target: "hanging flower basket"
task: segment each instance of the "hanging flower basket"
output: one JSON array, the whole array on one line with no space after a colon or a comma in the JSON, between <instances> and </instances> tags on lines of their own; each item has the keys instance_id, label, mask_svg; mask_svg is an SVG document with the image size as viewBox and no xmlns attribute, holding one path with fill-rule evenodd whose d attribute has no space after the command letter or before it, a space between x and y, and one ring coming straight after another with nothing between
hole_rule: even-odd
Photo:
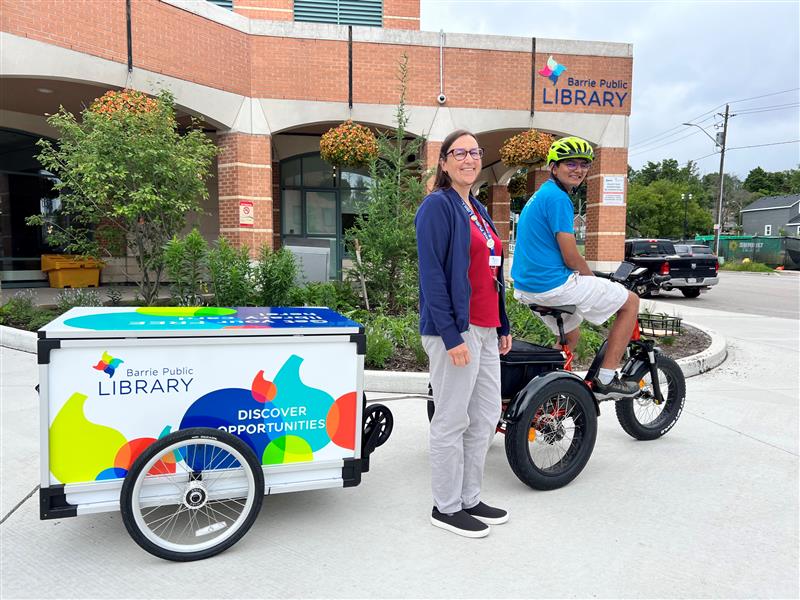
<instances>
[{"instance_id":1,"label":"hanging flower basket","mask_svg":"<svg viewBox=\"0 0 800 600\"><path fill-rule=\"evenodd\" d=\"M360 167L368 164L378 156L378 144L375 136L371 130L364 126L349 120L340 125L327 131L320 139L320 150L321 158L331 164L338 166Z\"/></svg>"},{"instance_id":2,"label":"hanging flower basket","mask_svg":"<svg viewBox=\"0 0 800 600\"><path fill-rule=\"evenodd\" d=\"M544 163L549 149L554 140L554 136L531 129L511 137L504 142L500 149L500 156L503 163L510 167L531 166L536 166Z\"/></svg>"},{"instance_id":3,"label":"hanging flower basket","mask_svg":"<svg viewBox=\"0 0 800 600\"><path fill-rule=\"evenodd\" d=\"M135 114L139 114L151 112L158 108L158 100L154 99L139 91L129 89L125 89L120 91L108 91L102 96L96 99L90 106L89 110L94 113L111 117L119 113Z\"/></svg>"}]
</instances>

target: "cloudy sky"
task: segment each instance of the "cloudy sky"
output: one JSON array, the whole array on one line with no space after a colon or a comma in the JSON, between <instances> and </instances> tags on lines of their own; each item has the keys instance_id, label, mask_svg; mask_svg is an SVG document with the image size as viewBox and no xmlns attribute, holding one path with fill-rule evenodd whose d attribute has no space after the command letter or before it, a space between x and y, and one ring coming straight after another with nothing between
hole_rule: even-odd
<instances>
[{"instance_id":1,"label":"cloudy sky","mask_svg":"<svg viewBox=\"0 0 800 600\"><path fill-rule=\"evenodd\" d=\"M696 158L701 174L719 170L719 156L712 141L699 128L680 125L689 121L701 124L713 137L723 119L715 114L724 111L724 103L731 103L733 117L729 119L725 171L743 178L757 165L771 172L800 166L800 1L782 2L708 2L615 2L599 1L565 2L466 0L421 0L421 30L451 32L633 43L634 73L629 162L636 169L647 162L673 158L682 163ZM788 141L794 143L739 149L734 148Z\"/></svg>"}]
</instances>

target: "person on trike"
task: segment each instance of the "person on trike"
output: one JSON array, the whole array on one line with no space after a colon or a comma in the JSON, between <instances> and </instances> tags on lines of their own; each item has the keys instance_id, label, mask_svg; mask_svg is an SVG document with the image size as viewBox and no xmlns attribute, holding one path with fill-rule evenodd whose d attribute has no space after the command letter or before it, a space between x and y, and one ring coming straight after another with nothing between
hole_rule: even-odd
<instances>
[{"instance_id":1,"label":"person on trike","mask_svg":"<svg viewBox=\"0 0 800 600\"><path fill-rule=\"evenodd\" d=\"M594 157L592 146L580 137L566 137L556 140L549 149L546 162L551 176L525 205L519 218L511 276L514 283L514 297L523 303L547 306L576 305L575 314L563 314L563 323L568 348L575 349L579 339L579 326L584 318L598 326L614 315L618 315L609 334L606 354L598 374L592 382L592 389L600 396L627 396L639 392L638 382L622 380L616 372L637 320L640 299L620 284L594 275L578 250L573 227L573 206L570 196L585 180ZM555 317L538 315L558 337L558 329Z\"/></svg>"}]
</instances>

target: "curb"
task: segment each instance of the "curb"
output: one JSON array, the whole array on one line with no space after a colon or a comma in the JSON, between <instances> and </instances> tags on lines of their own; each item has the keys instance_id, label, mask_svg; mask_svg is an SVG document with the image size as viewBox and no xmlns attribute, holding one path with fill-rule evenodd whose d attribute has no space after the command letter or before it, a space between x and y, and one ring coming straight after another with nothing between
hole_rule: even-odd
<instances>
[{"instance_id":1,"label":"curb","mask_svg":"<svg viewBox=\"0 0 800 600\"><path fill-rule=\"evenodd\" d=\"M364 370L364 391L402 394L417 394L426 395L429 378L428 372L405 372ZM727 358L727 339L714 330L704 329L693 322L683 322L702 331L711 337L711 346L698 354L676 360L687 378L699 375L720 365ZM30 353L36 353L37 334L0 325L0 346Z\"/></svg>"},{"instance_id":2,"label":"curb","mask_svg":"<svg viewBox=\"0 0 800 600\"><path fill-rule=\"evenodd\" d=\"M31 353L37 353L37 333L25 331L2 325L0 325L0 346L15 350Z\"/></svg>"}]
</instances>

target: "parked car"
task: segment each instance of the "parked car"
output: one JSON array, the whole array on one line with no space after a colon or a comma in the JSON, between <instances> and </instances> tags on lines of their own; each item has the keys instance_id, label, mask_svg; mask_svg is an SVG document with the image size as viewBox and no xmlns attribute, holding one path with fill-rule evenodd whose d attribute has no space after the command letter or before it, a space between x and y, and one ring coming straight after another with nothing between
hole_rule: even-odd
<instances>
[{"instance_id":1,"label":"parked car","mask_svg":"<svg viewBox=\"0 0 800 600\"><path fill-rule=\"evenodd\" d=\"M719 263L708 247L697 244L678 244L684 254L679 253L672 241L661 239L630 239L625 241L625 260L639 266L646 267L650 272L670 276L669 280L660 285L660 289L640 290L639 295L657 295L661 289L665 290L678 289L685 297L695 298L718 283L718 275ZM703 248L709 251L705 254Z\"/></svg>"},{"instance_id":2,"label":"parked car","mask_svg":"<svg viewBox=\"0 0 800 600\"><path fill-rule=\"evenodd\" d=\"M675 242L674 246L676 253L680 256L715 256L712 251L708 246L701 244L686 244Z\"/></svg>"}]
</instances>

